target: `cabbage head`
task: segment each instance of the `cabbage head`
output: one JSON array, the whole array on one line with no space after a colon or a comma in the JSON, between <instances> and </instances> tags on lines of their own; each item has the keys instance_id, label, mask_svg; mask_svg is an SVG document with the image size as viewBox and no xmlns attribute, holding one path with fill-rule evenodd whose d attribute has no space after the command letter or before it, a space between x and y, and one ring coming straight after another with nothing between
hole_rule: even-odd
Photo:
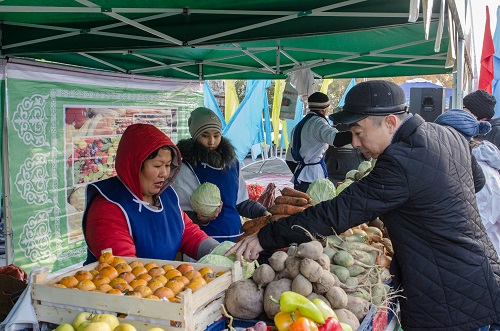
<instances>
[{"instance_id":1,"label":"cabbage head","mask_svg":"<svg viewBox=\"0 0 500 331\"><path fill-rule=\"evenodd\" d=\"M349 179L345 179L343 183L338 186L337 186L336 190L336 194L337 196L347 187L353 183L353 180Z\"/></svg>"},{"instance_id":2,"label":"cabbage head","mask_svg":"<svg viewBox=\"0 0 500 331\"><path fill-rule=\"evenodd\" d=\"M231 267L236 260L235 254L230 255L228 258L223 255L236 243L229 241L224 241L214 248L210 254L206 255L196 262L198 263L209 264L226 267ZM243 278L250 278L253 274L255 270L259 265L257 261L249 262L242 259L242 268Z\"/></svg>"},{"instance_id":3,"label":"cabbage head","mask_svg":"<svg viewBox=\"0 0 500 331\"><path fill-rule=\"evenodd\" d=\"M314 181L309 187L306 192L311 198L313 206L321 202L325 201L330 200L336 196L336 189L333 183L327 178L321 178Z\"/></svg>"},{"instance_id":4,"label":"cabbage head","mask_svg":"<svg viewBox=\"0 0 500 331\"><path fill-rule=\"evenodd\" d=\"M221 197L219 188L216 185L209 182L205 182L196 189L192 194L190 198L191 203L195 211L203 216L211 216L219 206L221 201Z\"/></svg>"}]
</instances>

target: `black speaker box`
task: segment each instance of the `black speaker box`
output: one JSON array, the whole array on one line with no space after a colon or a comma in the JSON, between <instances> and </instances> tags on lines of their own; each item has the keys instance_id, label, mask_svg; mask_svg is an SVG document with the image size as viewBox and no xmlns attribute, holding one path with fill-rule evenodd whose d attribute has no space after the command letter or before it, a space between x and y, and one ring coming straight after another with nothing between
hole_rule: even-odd
<instances>
[{"instance_id":1,"label":"black speaker box","mask_svg":"<svg viewBox=\"0 0 500 331\"><path fill-rule=\"evenodd\" d=\"M410 112L414 114L419 114L424 120L428 122L432 122L441 114L445 111L445 88L410 88Z\"/></svg>"}]
</instances>

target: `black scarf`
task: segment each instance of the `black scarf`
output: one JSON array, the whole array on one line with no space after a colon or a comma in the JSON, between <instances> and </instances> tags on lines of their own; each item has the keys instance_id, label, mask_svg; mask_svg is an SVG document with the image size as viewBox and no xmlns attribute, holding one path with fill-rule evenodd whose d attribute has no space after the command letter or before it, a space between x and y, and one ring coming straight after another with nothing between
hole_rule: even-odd
<instances>
[{"instance_id":1,"label":"black scarf","mask_svg":"<svg viewBox=\"0 0 500 331\"><path fill-rule=\"evenodd\" d=\"M177 145L181 153L183 161L186 161L195 167L196 166L203 162L208 164L213 167L218 168L225 168L223 167L237 161L236 154L234 148L226 138L222 137L220 144L215 150L209 150L197 141L190 138L179 141Z\"/></svg>"}]
</instances>

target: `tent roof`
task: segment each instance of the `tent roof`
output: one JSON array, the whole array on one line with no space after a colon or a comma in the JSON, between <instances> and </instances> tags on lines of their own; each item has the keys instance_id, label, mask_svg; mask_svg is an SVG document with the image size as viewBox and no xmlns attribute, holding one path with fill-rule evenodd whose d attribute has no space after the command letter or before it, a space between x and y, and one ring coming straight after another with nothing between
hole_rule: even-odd
<instances>
[{"instance_id":1,"label":"tent roof","mask_svg":"<svg viewBox=\"0 0 500 331\"><path fill-rule=\"evenodd\" d=\"M273 79L286 77L287 73L300 67L311 67L316 77L348 78L436 74L451 72L451 68L444 68L449 39L446 28L438 52L434 52L439 6L434 6L428 41L424 37L424 24L421 17L414 23L408 23L411 1L361 0L316 0L302 1L280 0L234 0L230 1L210 0L150 0L146 1L126 0L5 0L0 3L0 12L3 56L38 59L98 69L144 75L190 79Z\"/></svg>"}]
</instances>

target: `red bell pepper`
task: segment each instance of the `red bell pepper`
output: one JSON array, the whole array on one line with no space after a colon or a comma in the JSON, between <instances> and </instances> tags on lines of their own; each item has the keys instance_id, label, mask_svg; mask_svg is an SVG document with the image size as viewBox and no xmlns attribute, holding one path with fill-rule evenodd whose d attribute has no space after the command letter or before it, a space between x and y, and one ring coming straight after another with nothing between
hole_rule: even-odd
<instances>
[{"instance_id":1,"label":"red bell pepper","mask_svg":"<svg viewBox=\"0 0 500 331\"><path fill-rule=\"evenodd\" d=\"M328 317L330 318L327 318L324 324L318 326L318 330L321 331L343 331L343 329L339 321L333 317Z\"/></svg>"}]
</instances>

